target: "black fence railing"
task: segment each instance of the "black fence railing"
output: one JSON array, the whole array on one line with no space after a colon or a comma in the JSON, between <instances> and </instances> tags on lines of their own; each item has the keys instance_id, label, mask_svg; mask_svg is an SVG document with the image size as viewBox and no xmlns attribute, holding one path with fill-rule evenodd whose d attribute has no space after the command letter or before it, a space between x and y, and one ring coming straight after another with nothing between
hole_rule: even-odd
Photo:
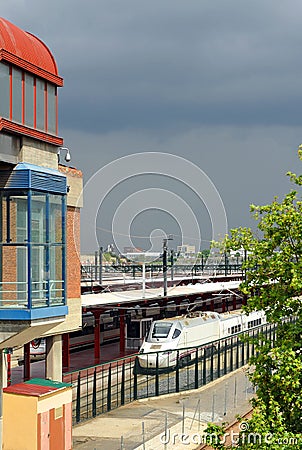
<instances>
[{"instance_id":1,"label":"black fence railing","mask_svg":"<svg viewBox=\"0 0 302 450\"><path fill-rule=\"evenodd\" d=\"M173 270L173 275L176 276L196 276L204 274L217 275L221 274L226 276L235 273L240 273L243 275L242 264L187 264L188 265L183 264L181 265L168 265L168 271ZM133 278L142 275L142 265L137 264L121 265L103 265L100 271L100 266L91 264L92 265L82 265L81 268L82 279L99 281L101 272L103 277L106 274L127 274ZM163 266L155 264L145 265L145 273L152 277L161 274L163 271Z\"/></svg>"},{"instance_id":2,"label":"black fence railing","mask_svg":"<svg viewBox=\"0 0 302 450\"><path fill-rule=\"evenodd\" d=\"M135 400L194 389L198 388L226 374L247 364L251 356L255 354L255 340L258 340L260 332L273 344L275 340L276 325L266 324L243 333L237 334L230 337L213 342L205 346L200 346L172 351L164 353L160 352L130 356L104 364L71 373L65 375L64 380L73 383L73 422L78 423L84 420L89 419ZM249 341L241 338L245 333L255 338ZM139 361L138 356L143 357Z\"/></svg>"}]
</instances>

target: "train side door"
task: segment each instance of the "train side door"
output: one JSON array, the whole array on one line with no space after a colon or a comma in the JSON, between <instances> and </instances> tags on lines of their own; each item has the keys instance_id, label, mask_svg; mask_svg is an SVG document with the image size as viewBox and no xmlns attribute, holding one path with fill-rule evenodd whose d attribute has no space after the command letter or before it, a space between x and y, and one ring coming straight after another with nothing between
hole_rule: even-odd
<instances>
[{"instance_id":1,"label":"train side door","mask_svg":"<svg viewBox=\"0 0 302 450\"><path fill-rule=\"evenodd\" d=\"M135 319L131 318L131 320L126 325L126 347L131 349L138 350L142 344L145 335L151 324L152 320L151 318L145 319Z\"/></svg>"},{"instance_id":2,"label":"train side door","mask_svg":"<svg viewBox=\"0 0 302 450\"><path fill-rule=\"evenodd\" d=\"M152 319L143 319L141 322L141 333L142 343L147 334L148 330L149 331L152 321Z\"/></svg>"}]
</instances>

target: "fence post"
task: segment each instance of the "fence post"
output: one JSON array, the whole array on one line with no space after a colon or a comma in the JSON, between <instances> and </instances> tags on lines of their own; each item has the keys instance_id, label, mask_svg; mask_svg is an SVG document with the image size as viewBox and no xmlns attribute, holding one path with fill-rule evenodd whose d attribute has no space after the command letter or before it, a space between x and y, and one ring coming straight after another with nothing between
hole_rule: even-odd
<instances>
[{"instance_id":1,"label":"fence post","mask_svg":"<svg viewBox=\"0 0 302 450\"><path fill-rule=\"evenodd\" d=\"M178 393L180 391L179 382L179 352L177 349L177 362L175 375L176 377L175 384L176 382L176 392Z\"/></svg>"},{"instance_id":2,"label":"fence post","mask_svg":"<svg viewBox=\"0 0 302 450\"><path fill-rule=\"evenodd\" d=\"M253 329L252 334L252 356L256 355L255 354L255 340L254 342L255 338L255 334Z\"/></svg>"},{"instance_id":3,"label":"fence post","mask_svg":"<svg viewBox=\"0 0 302 450\"><path fill-rule=\"evenodd\" d=\"M111 363L109 366L108 377L107 394L107 411L110 411L111 409Z\"/></svg>"},{"instance_id":4,"label":"fence post","mask_svg":"<svg viewBox=\"0 0 302 450\"><path fill-rule=\"evenodd\" d=\"M206 366L207 360L206 349L205 347L203 354L203 385L207 384L206 383Z\"/></svg>"},{"instance_id":5,"label":"fence post","mask_svg":"<svg viewBox=\"0 0 302 450\"><path fill-rule=\"evenodd\" d=\"M93 417L96 417L96 368L94 370L93 381L93 385L92 402L92 413Z\"/></svg>"},{"instance_id":6,"label":"fence post","mask_svg":"<svg viewBox=\"0 0 302 450\"><path fill-rule=\"evenodd\" d=\"M241 365L242 367L245 363L245 350L244 345L245 347L245 342L241 341L240 340L241 344Z\"/></svg>"},{"instance_id":7,"label":"fence post","mask_svg":"<svg viewBox=\"0 0 302 450\"><path fill-rule=\"evenodd\" d=\"M121 389L121 405L124 405L125 403L125 363L123 360L122 368L122 372Z\"/></svg>"},{"instance_id":8,"label":"fence post","mask_svg":"<svg viewBox=\"0 0 302 450\"><path fill-rule=\"evenodd\" d=\"M137 373L135 370L134 375L133 390L133 399L136 400L137 400Z\"/></svg>"},{"instance_id":9,"label":"fence post","mask_svg":"<svg viewBox=\"0 0 302 450\"><path fill-rule=\"evenodd\" d=\"M239 338L237 334L236 339L236 369L240 368L239 367Z\"/></svg>"},{"instance_id":10,"label":"fence post","mask_svg":"<svg viewBox=\"0 0 302 450\"><path fill-rule=\"evenodd\" d=\"M231 346L230 361L230 372L234 371L233 370L233 358L234 346L233 339L231 336L230 342L231 340L231 344L230 348Z\"/></svg>"},{"instance_id":11,"label":"fence post","mask_svg":"<svg viewBox=\"0 0 302 450\"><path fill-rule=\"evenodd\" d=\"M156 360L156 367L155 384L155 396L159 396L159 354L157 351Z\"/></svg>"},{"instance_id":12,"label":"fence post","mask_svg":"<svg viewBox=\"0 0 302 450\"><path fill-rule=\"evenodd\" d=\"M224 344L224 375L228 374L227 373L227 342L225 339Z\"/></svg>"},{"instance_id":13,"label":"fence post","mask_svg":"<svg viewBox=\"0 0 302 450\"><path fill-rule=\"evenodd\" d=\"M195 389L198 389L199 385L198 380L198 348L196 348L196 352L195 365Z\"/></svg>"},{"instance_id":14,"label":"fence post","mask_svg":"<svg viewBox=\"0 0 302 450\"><path fill-rule=\"evenodd\" d=\"M212 342L211 349L211 357L210 374L210 380L213 381L214 379L214 346Z\"/></svg>"},{"instance_id":15,"label":"fence post","mask_svg":"<svg viewBox=\"0 0 302 450\"><path fill-rule=\"evenodd\" d=\"M219 339L218 343L217 354L217 376L218 374L217 378L220 378L221 364L221 343Z\"/></svg>"},{"instance_id":16,"label":"fence post","mask_svg":"<svg viewBox=\"0 0 302 450\"><path fill-rule=\"evenodd\" d=\"M77 390L76 407L76 423L78 423L80 422L81 412L81 398L80 396L81 392L81 388L80 383L81 385L80 371L78 375L77 386Z\"/></svg>"}]
</instances>

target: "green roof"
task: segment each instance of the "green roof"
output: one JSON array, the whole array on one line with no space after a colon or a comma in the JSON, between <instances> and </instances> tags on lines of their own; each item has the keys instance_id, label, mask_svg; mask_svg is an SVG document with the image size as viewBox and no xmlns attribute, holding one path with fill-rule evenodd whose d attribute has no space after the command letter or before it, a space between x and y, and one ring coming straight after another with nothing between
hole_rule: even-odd
<instances>
[{"instance_id":1,"label":"green roof","mask_svg":"<svg viewBox=\"0 0 302 450\"><path fill-rule=\"evenodd\" d=\"M37 378L33 378L25 382L27 384L31 384L43 386L46 386L59 389L62 388L71 387L72 385L71 383L67 383L55 381L48 379Z\"/></svg>"}]
</instances>

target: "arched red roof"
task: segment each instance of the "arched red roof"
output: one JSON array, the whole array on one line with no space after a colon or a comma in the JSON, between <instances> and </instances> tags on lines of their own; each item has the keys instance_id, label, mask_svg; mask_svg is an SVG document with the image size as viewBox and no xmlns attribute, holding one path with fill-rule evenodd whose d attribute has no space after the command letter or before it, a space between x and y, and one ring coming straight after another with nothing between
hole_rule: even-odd
<instances>
[{"instance_id":1,"label":"arched red roof","mask_svg":"<svg viewBox=\"0 0 302 450\"><path fill-rule=\"evenodd\" d=\"M54 83L59 86L63 86L63 81L61 77L59 77L56 63L52 54L46 45L37 37L19 28L5 19L0 18L0 60L5 60Z\"/></svg>"}]
</instances>

